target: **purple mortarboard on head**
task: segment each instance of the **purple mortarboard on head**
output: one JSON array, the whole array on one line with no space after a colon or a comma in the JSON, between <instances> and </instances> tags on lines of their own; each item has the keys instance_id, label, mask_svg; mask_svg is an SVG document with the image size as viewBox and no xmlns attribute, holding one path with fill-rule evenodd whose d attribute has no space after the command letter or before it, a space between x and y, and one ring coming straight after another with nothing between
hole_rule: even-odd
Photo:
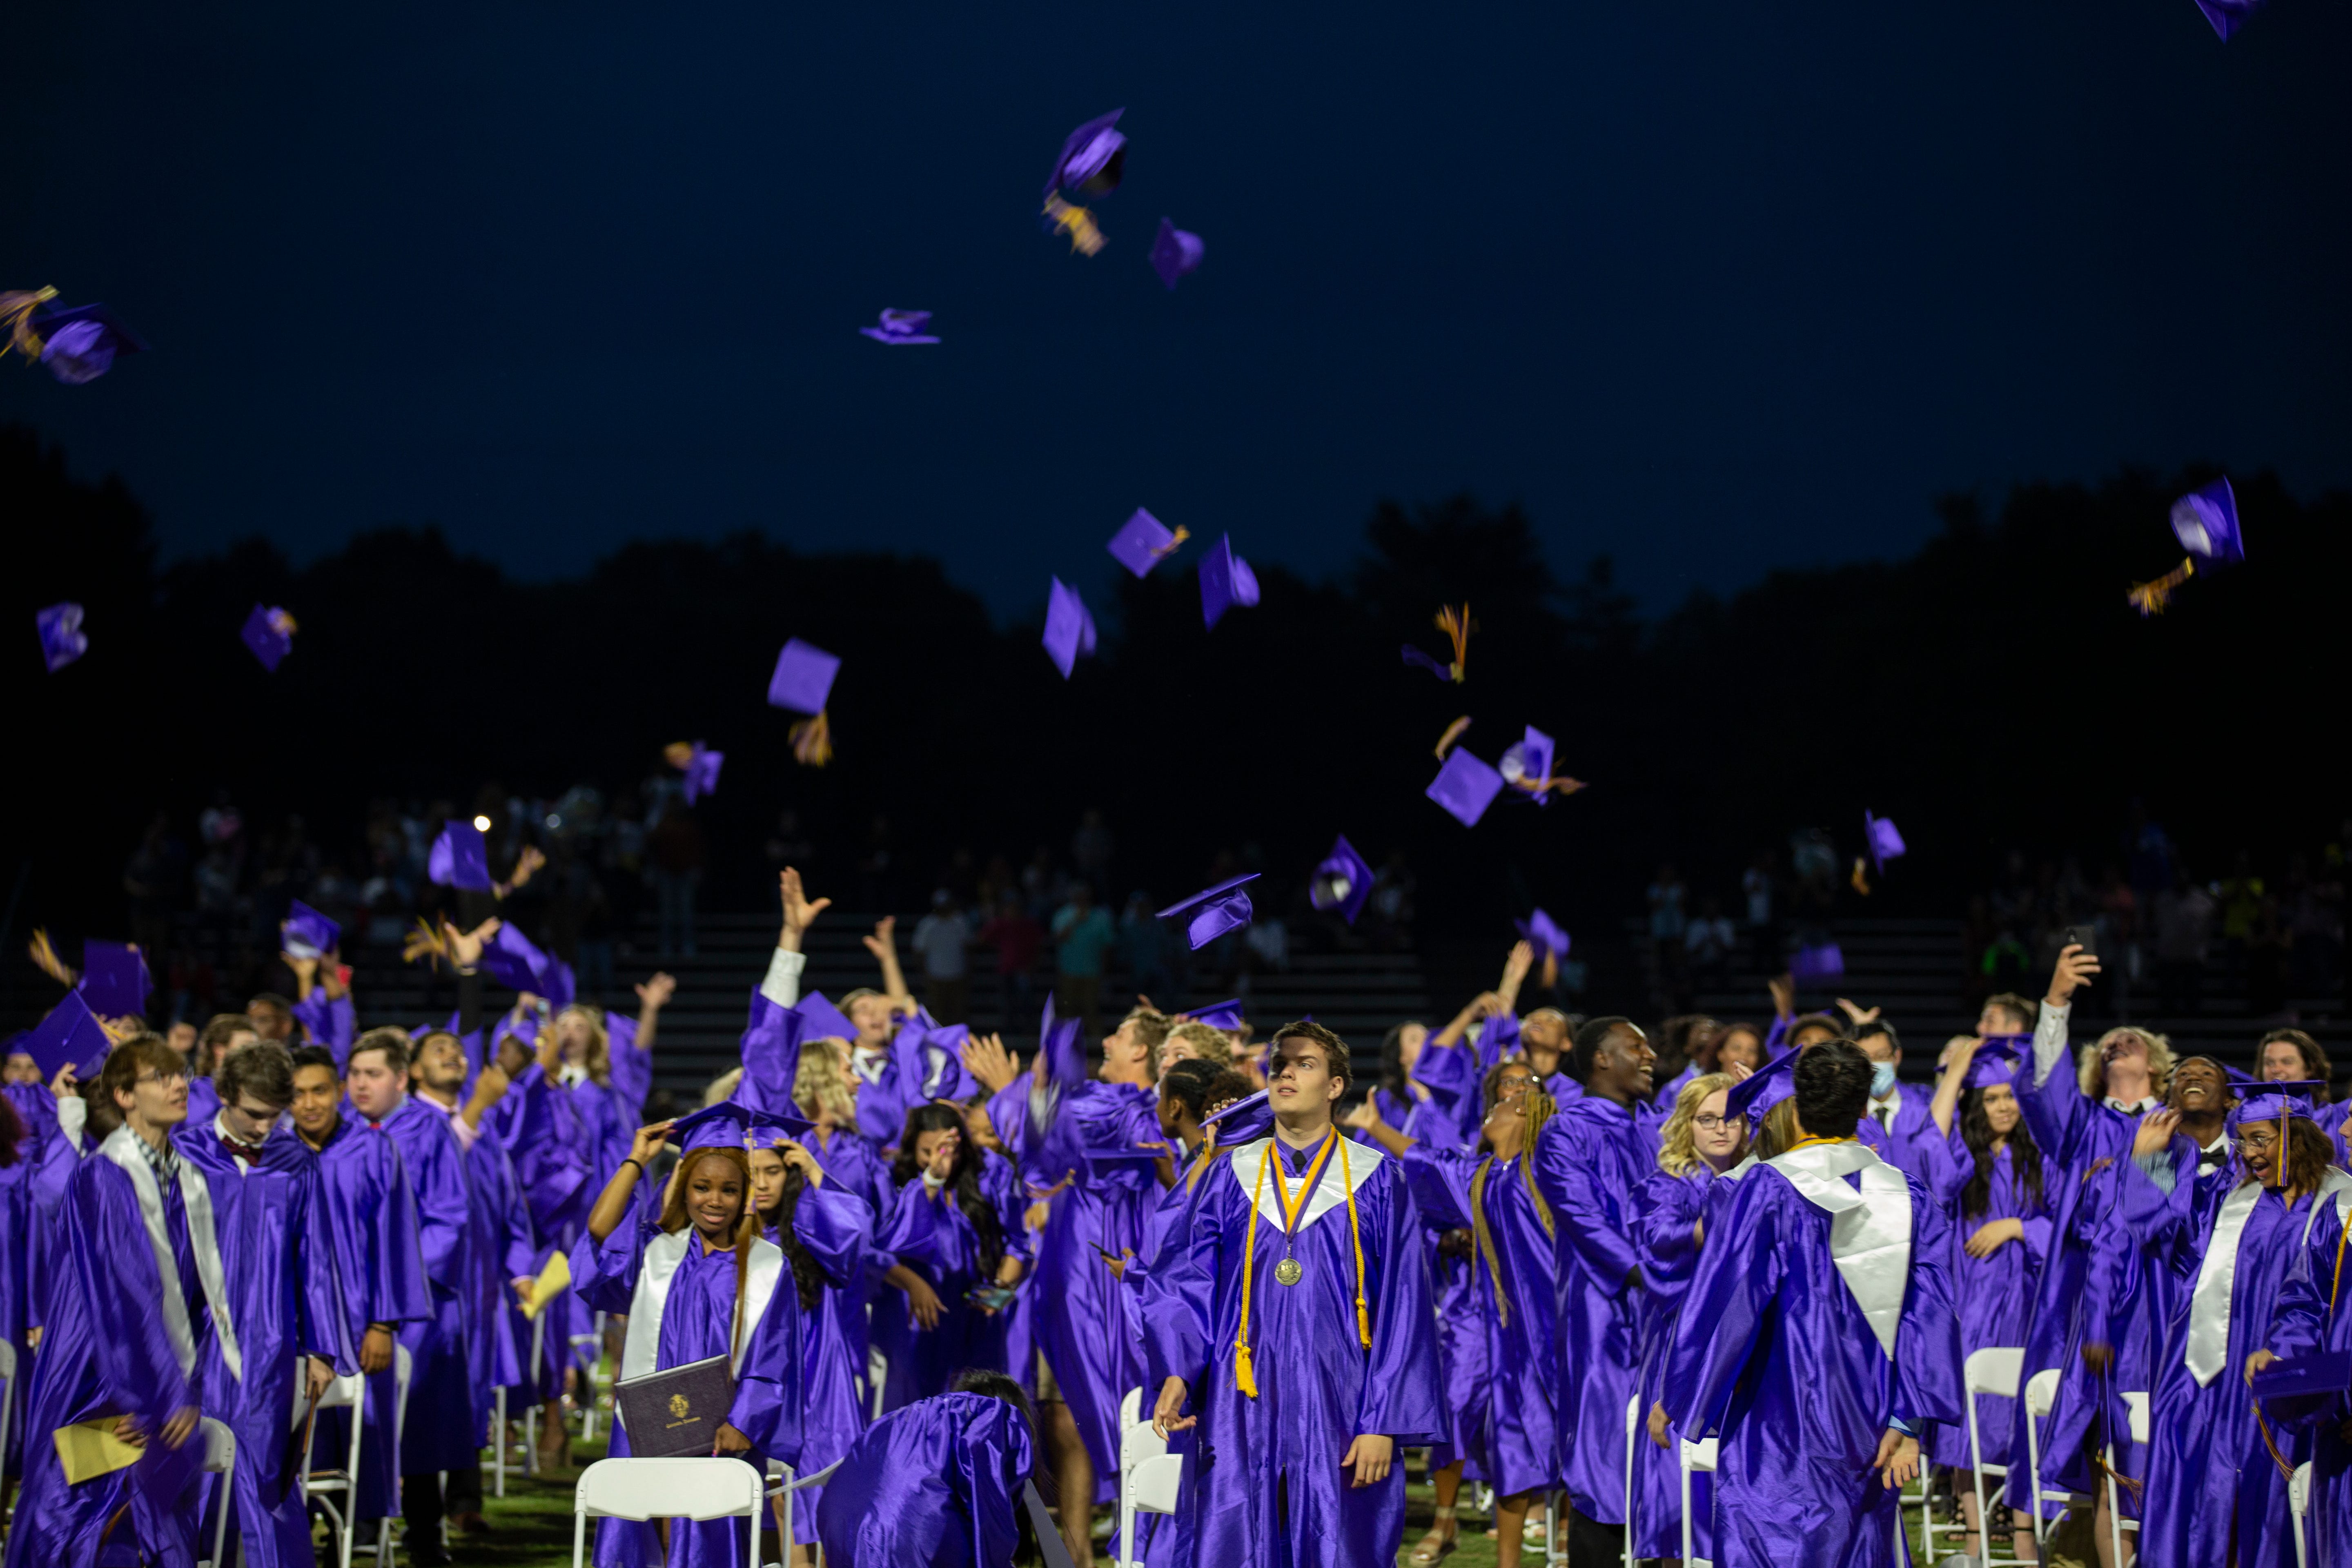
<instances>
[{"instance_id":1,"label":"purple mortarboard on head","mask_svg":"<svg viewBox=\"0 0 2352 1568\"><path fill-rule=\"evenodd\" d=\"M1338 910L1351 926L1369 899L1374 877L1370 866L1341 834L1326 858L1316 868L1309 886L1310 903L1319 910Z\"/></svg>"},{"instance_id":2,"label":"purple mortarboard on head","mask_svg":"<svg viewBox=\"0 0 2352 1568\"><path fill-rule=\"evenodd\" d=\"M1971 1060L1964 1088L1981 1090L1999 1085L2011 1085L2022 1058L2005 1038L1998 1042L1989 1039Z\"/></svg>"},{"instance_id":3,"label":"purple mortarboard on head","mask_svg":"<svg viewBox=\"0 0 2352 1568\"><path fill-rule=\"evenodd\" d=\"M1448 752L1438 774L1423 793L1467 826L1475 826L1505 784L1501 773L1469 752L1465 747L1456 746Z\"/></svg>"},{"instance_id":4,"label":"purple mortarboard on head","mask_svg":"<svg viewBox=\"0 0 2352 1568\"><path fill-rule=\"evenodd\" d=\"M1781 1053L1727 1089L1726 1118L1747 1114L1753 1123L1759 1123L1773 1106L1793 1094L1793 1066L1801 1052L1793 1047Z\"/></svg>"},{"instance_id":5,"label":"purple mortarboard on head","mask_svg":"<svg viewBox=\"0 0 2352 1568\"><path fill-rule=\"evenodd\" d=\"M273 673L291 648L293 636L297 628L293 617L282 608L265 606L257 603L242 627L241 639L268 670Z\"/></svg>"},{"instance_id":6,"label":"purple mortarboard on head","mask_svg":"<svg viewBox=\"0 0 2352 1568\"><path fill-rule=\"evenodd\" d=\"M144 352L149 346L100 303L47 313L35 318L30 325L45 340L39 357L58 381L69 384L83 384L106 373L118 353Z\"/></svg>"},{"instance_id":7,"label":"purple mortarboard on head","mask_svg":"<svg viewBox=\"0 0 2352 1568\"><path fill-rule=\"evenodd\" d=\"M1202 560L1199 575L1205 626L1213 629L1229 607L1235 605L1253 606L1260 603L1258 584L1248 563L1233 552L1229 533Z\"/></svg>"},{"instance_id":8,"label":"purple mortarboard on head","mask_svg":"<svg viewBox=\"0 0 2352 1568\"><path fill-rule=\"evenodd\" d=\"M740 1151L746 1147L746 1125L752 1114L730 1100L694 1111L675 1121L669 1133L682 1153L710 1147L730 1147Z\"/></svg>"},{"instance_id":9,"label":"purple mortarboard on head","mask_svg":"<svg viewBox=\"0 0 2352 1568\"><path fill-rule=\"evenodd\" d=\"M486 842L482 831L467 820L447 818L428 853L428 878L433 883L474 891L490 891L494 886L488 868Z\"/></svg>"},{"instance_id":10,"label":"purple mortarboard on head","mask_svg":"<svg viewBox=\"0 0 2352 1568\"><path fill-rule=\"evenodd\" d=\"M1169 557L1189 536L1188 529L1169 530L1146 510L1139 507L1107 544L1107 551L1136 577L1144 577L1161 561Z\"/></svg>"},{"instance_id":11,"label":"purple mortarboard on head","mask_svg":"<svg viewBox=\"0 0 2352 1568\"><path fill-rule=\"evenodd\" d=\"M1077 656L1093 654L1097 645L1096 626L1078 592L1054 577L1052 581L1042 641L1046 653L1066 680L1071 676Z\"/></svg>"},{"instance_id":12,"label":"purple mortarboard on head","mask_svg":"<svg viewBox=\"0 0 2352 1568\"><path fill-rule=\"evenodd\" d=\"M1249 873L1213 886L1159 911L1156 918L1168 919L1190 911L1187 927L1189 944L1195 951L1228 932L1248 925L1255 914L1248 894L1235 890L1261 874Z\"/></svg>"},{"instance_id":13,"label":"purple mortarboard on head","mask_svg":"<svg viewBox=\"0 0 2352 1568\"><path fill-rule=\"evenodd\" d=\"M842 660L794 637L782 649L767 692L769 705L811 714L823 712Z\"/></svg>"},{"instance_id":14,"label":"purple mortarboard on head","mask_svg":"<svg viewBox=\"0 0 2352 1568\"><path fill-rule=\"evenodd\" d=\"M2169 521L2179 542L2190 554L2208 565L2233 563L2243 560L2242 542L2233 492L2225 477L2173 502Z\"/></svg>"},{"instance_id":15,"label":"purple mortarboard on head","mask_svg":"<svg viewBox=\"0 0 2352 1568\"><path fill-rule=\"evenodd\" d=\"M84 973L76 988L95 1013L105 1018L144 1014L152 982L143 956L134 945L88 939L84 946Z\"/></svg>"},{"instance_id":16,"label":"purple mortarboard on head","mask_svg":"<svg viewBox=\"0 0 2352 1568\"><path fill-rule=\"evenodd\" d=\"M2259 9L2262 0L2196 0L2197 6L2224 42Z\"/></svg>"},{"instance_id":17,"label":"purple mortarboard on head","mask_svg":"<svg viewBox=\"0 0 2352 1568\"><path fill-rule=\"evenodd\" d=\"M2290 1117L2318 1121L2314 1098L2328 1087L2320 1079L2259 1083L2241 1091L2241 1098L2227 1114L2226 1125L2232 1132L2246 1122L2275 1122Z\"/></svg>"},{"instance_id":18,"label":"purple mortarboard on head","mask_svg":"<svg viewBox=\"0 0 2352 1568\"><path fill-rule=\"evenodd\" d=\"M2250 1390L2256 1400L2330 1395L2352 1388L2352 1352L2326 1352L2321 1351L2276 1361L2252 1375Z\"/></svg>"},{"instance_id":19,"label":"purple mortarboard on head","mask_svg":"<svg viewBox=\"0 0 2352 1568\"><path fill-rule=\"evenodd\" d=\"M1220 1148L1228 1148L1266 1135L1273 1123L1268 1090L1258 1090L1202 1119L1202 1127L1214 1126L1217 1130L1217 1142Z\"/></svg>"},{"instance_id":20,"label":"purple mortarboard on head","mask_svg":"<svg viewBox=\"0 0 2352 1568\"><path fill-rule=\"evenodd\" d=\"M292 901L289 915L283 923L282 937L286 951L298 957L315 958L336 950L340 944L341 929L338 923L298 900Z\"/></svg>"},{"instance_id":21,"label":"purple mortarboard on head","mask_svg":"<svg viewBox=\"0 0 2352 1568\"><path fill-rule=\"evenodd\" d=\"M747 1112L745 1147L751 1150L771 1149L786 1141L797 1141L814 1130L815 1124L794 1110L756 1110Z\"/></svg>"},{"instance_id":22,"label":"purple mortarboard on head","mask_svg":"<svg viewBox=\"0 0 2352 1568\"><path fill-rule=\"evenodd\" d=\"M861 333L878 342L895 345L936 344L941 341L938 336L925 334L922 330L932 313L925 310L904 310L886 308L880 312L879 325L857 329Z\"/></svg>"},{"instance_id":23,"label":"purple mortarboard on head","mask_svg":"<svg viewBox=\"0 0 2352 1568\"><path fill-rule=\"evenodd\" d=\"M37 612L37 624L47 669L53 673L76 660L88 650L88 638L80 629L84 616L83 605L69 602L65 602Z\"/></svg>"},{"instance_id":24,"label":"purple mortarboard on head","mask_svg":"<svg viewBox=\"0 0 2352 1568\"><path fill-rule=\"evenodd\" d=\"M1865 810L1865 836L1874 868L1883 873L1885 862L1906 854L1906 847L1895 826L1890 819L1879 818Z\"/></svg>"},{"instance_id":25,"label":"purple mortarboard on head","mask_svg":"<svg viewBox=\"0 0 2352 1568\"><path fill-rule=\"evenodd\" d=\"M2231 1065L2218 1062L2231 1089L2242 1098L2249 1089L2257 1088L2262 1080Z\"/></svg>"},{"instance_id":26,"label":"purple mortarboard on head","mask_svg":"<svg viewBox=\"0 0 2352 1568\"><path fill-rule=\"evenodd\" d=\"M1205 1024L1214 1028L1229 1032L1238 1031L1244 1025L1244 1004L1237 998L1213 1004L1205 1007L1190 1010L1186 1016L1191 1020Z\"/></svg>"},{"instance_id":27,"label":"purple mortarboard on head","mask_svg":"<svg viewBox=\"0 0 2352 1568\"><path fill-rule=\"evenodd\" d=\"M1499 763L1498 771L1507 783L1517 784L1524 781L1532 791L1535 803L1548 805L1551 792L1542 787L1549 783L1556 747L1552 738L1531 726L1527 726L1522 740L1506 750Z\"/></svg>"},{"instance_id":28,"label":"purple mortarboard on head","mask_svg":"<svg viewBox=\"0 0 2352 1568\"><path fill-rule=\"evenodd\" d=\"M813 991L800 999L792 1010L799 1014L803 1021L803 1037L808 1039L833 1037L854 1043L858 1039L859 1032L856 1025L821 993Z\"/></svg>"},{"instance_id":29,"label":"purple mortarboard on head","mask_svg":"<svg viewBox=\"0 0 2352 1568\"><path fill-rule=\"evenodd\" d=\"M1069 134L1045 185L1043 194L1050 196L1058 189L1074 189L1090 196L1107 196L1116 189L1123 174L1125 137L1113 128L1125 110L1121 108L1082 124Z\"/></svg>"},{"instance_id":30,"label":"purple mortarboard on head","mask_svg":"<svg viewBox=\"0 0 2352 1568\"><path fill-rule=\"evenodd\" d=\"M111 1040L79 991L68 993L55 1008L11 1048L29 1054L37 1064L44 1082L55 1077L59 1068L70 1063L84 1079L95 1074L111 1047Z\"/></svg>"},{"instance_id":31,"label":"purple mortarboard on head","mask_svg":"<svg viewBox=\"0 0 2352 1568\"><path fill-rule=\"evenodd\" d=\"M1793 978L1801 981L1823 981L1836 979L1845 973L1842 952L1834 942L1825 942L1818 944L1799 947L1790 961L1789 971Z\"/></svg>"},{"instance_id":32,"label":"purple mortarboard on head","mask_svg":"<svg viewBox=\"0 0 2352 1568\"><path fill-rule=\"evenodd\" d=\"M1173 290L1181 278L1197 268L1204 255L1204 245L1199 236L1175 227L1171 220L1163 216L1150 259L1167 289Z\"/></svg>"},{"instance_id":33,"label":"purple mortarboard on head","mask_svg":"<svg viewBox=\"0 0 2352 1568\"><path fill-rule=\"evenodd\" d=\"M1534 909L1527 921L1513 921L1521 934L1539 954L1548 954L1555 959L1567 957L1570 950L1570 937L1540 907Z\"/></svg>"}]
</instances>

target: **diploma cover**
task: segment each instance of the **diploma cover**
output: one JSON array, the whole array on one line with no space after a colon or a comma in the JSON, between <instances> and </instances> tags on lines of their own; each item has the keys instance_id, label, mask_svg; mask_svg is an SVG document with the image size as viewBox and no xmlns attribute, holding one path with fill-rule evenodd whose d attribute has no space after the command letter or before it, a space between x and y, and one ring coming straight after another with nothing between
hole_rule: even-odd
<instances>
[{"instance_id":1,"label":"diploma cover","mask_svg":"<svg viewBox=\"0 0 2352 1568\"><path fill-rule=\"evenodd\" d=\"M727 1418L736 1387L729 1356L721 1355L617 1382L614 1385L615 1403L634 1458L708 1457L713 1452L719 1429Z\"/></svg>"}]
</instances>

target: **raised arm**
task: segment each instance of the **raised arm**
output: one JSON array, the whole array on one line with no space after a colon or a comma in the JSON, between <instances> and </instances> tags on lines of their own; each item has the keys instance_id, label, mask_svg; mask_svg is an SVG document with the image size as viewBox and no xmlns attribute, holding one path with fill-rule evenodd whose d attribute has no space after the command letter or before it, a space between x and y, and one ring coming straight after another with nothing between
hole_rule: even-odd
<instances>
[{"instance_id":1,"label":"raised arm","mask_svg":"<svg viewBox=\"0 0 2352 1568\"><path fill-rule=\"evenodd\" d=\"M1385 1121L1374 1097L1369 1096L1344 1117L1344 1126L1365 1132L1385 1151L1402 1159L1416 1142Z\"/></svg>"},{"instance_id":2,"label":"raised arm","mask_svg":"<svg viewBox=\"0 0 2352 1568\"><path fill-rule=\"evenodd\" d=\"M600 1247L620 1225L629 1210L632 1196L649 1163L666 1144L673 1122L666 1121L639 1129L635 1134L631 1152L598 1197L587 1221L587 1232Z\"/></svg>"},{"instance_id":3,"label":"raised arm","mask_svg":"<svg viewBox=\"0 0 2352 1568\"><path fill-rule=\"evenodd\" d=\"M1499 1003L1498 1012L1507 1013L1515 1011L1517 999L1524 981L1533 965L1534 951L1530 942L1521 940L1514 944L1507 957L1501 979L1495 994Z\"/></svg>"},{"instance_id":4,"label":"raised arm","mask_svg":"<svg viewBox=\"0 0 2352 1568\"><path fill-rule=\"evenodd\" d=\"M657 972L646 982L634 987L640 1000L635 1043L636 1049L649 1054L654 1043L659 1014L674 994L677 983L674 977L665 972Z\"/></svg>"},{"instance_id":5,"label":"raised arm","mask_svg":"<svg viewBox=\"0 0 2352 1568\"><path fill-rule=\"evenodd\" d=\"M876 923L873 933L862 939L863 944L877 960L882 973L884 993L895 1010L909 1016L917 1011L917 1004L908 989L895 946L895 916L887 916Z\"/></svg>"},{"instance_id":6,"label":"raised arm","mask_svg":"<svg viewBox=\"0 0 2352 1568\"><path fill-rule=\"evenodd\" d=\"M1976 1051L1983 1043L1980 1037L1957 1037L1951 1042L1949 1054L1930 1105L1930 1111L1941 1134L1948 1141L1953 1131L1958 1100Z\"/></svg>"}]
</instances>

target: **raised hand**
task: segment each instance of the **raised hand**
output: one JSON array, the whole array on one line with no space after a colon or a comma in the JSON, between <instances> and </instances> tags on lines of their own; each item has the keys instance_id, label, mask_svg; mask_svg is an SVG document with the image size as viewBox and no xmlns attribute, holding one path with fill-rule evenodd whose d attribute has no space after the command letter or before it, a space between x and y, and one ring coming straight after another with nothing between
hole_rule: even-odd
<instances>
[{"instance_id":1,"label":"raised hand","mask_svg":"<svg viewBox=\"0 0 2352 1568\"><path fill-rule=\"evenodd\" d=\"M2080 945L2071 943L2063 948L2054 969L2045 1001L2053 1006L2067 1006L2075 990L2091 984L2091 977L2100 973L2101 966L2095 955L2083 951Z\"/></svg>"},{"instance_id":2,"label":"raised hand","mask_svg":"<svg viewBox=\"0 0 2352 1568\"><path fill-rule=\"evenodd\" d=\"M799 1169L811 1187L820 1187L825 1175L821 1166L808 1149L798 1142L786 1140L776 1145L781 1157L787 1167Z\"/></svg>"},{"instance_id":3,"label":"raised hand","mask_svg":"<svg viewBox=\"0 0 2352 1568\"><path fill-rule=\"evenodd\" d=\"M645 1169L667 1143L670 1132L675 1124L673 1120L638 1129L635 1135L629 1159L637 1163L641 1170Z\"/></svg>"},{"instance_id":4,"label":"raised hand","mask_svg":"<svg viewBox=\"0 0 2352 1568\"><path fill-rule=\"evenodd\" d=\"M887 916L877 922L872 934L861 938L862 945L878 961L886 961L894 956L895 916Z\"/></svg>"},{"instance_id":5,"label":"raised hand","mask_svg":"<svg viewBox=\"0 0 2352 1568\"><path fill-rule=\"evenodd\" d=\"M796 949L800 936L822 911L830 907L831 899L808 900L804 895L801 876L795 868L787 867L780 872L780 893L784 937L792 939L788 943L780 938L780 944Z\"/></svg>"},{"instance_id":6,"label":"raised hand","mask_svg":"<svg viewBox=\"0 0 2352 1568\"><path fill-rule=\"evenodd\" d=\"M925 1171L936 1184L945 1184L950 1178L961 1142L961 1135L950 1130L940 1138Z\"/></svg>"},{"instance_id":7,"label":"raised hand","mask_svg":"<svg viewBox=\"0 0 2352 1568\"><path fill-rule=\"evenodd\" d=\"M478 967L485 946L496 934L503 922L492 916L468 932L460 932L452 922L444 921L442 936L444 948L453 963L462 971Z\"/></svg>"},{"instance_id":8,"label":"raised hand","mask_svg":"<svg viewBox=\"0 0 2352 1568\"><path fill-rule=\"evenodd\" d=\"M1382 1118L1378 1106L1370 1097L1367 1099L1347 1112L1343 1118L1343 1124L1349 1128L1369 1131L1381 1125Z\"/></svg>"},{"instance_id":9,"label":"raised hand","mask_svg":"<svg viewBox=\"0 0 2352 1568\"><path fill-rule=\"evenodd\" d=\"M2162 1152L2168 1146L2180 1119L2179 1112L2169 1109L2158 1109L2142 1119L2135 1137L2133 1150L2135 1157L2148 1157Z\"/></svg>"},{"instance_id":10,"label":"raised hand","mask_svg":"<svg viewBox=\"0 0 2352 1568\"><path fill-rule=\"evenodd\" d=\"M1841 997L1836 999L1835 1005L1846 1014L1852 1024L1857 1026L1879 1020L1884 1007L1874 1006L1865 1011L1848 999Z\"/></svg>"},{"instance_id":11,"label":"raised hand","mask_svg":"<svg viewBox=\"0 0 2352 1568\"><path fill-rule=\"evenodd\" d=\"M666 972L657 972L646 981L634 987L643 1007L657 1011L668 1003L675 993L677 983L674 977Z\"/></svg>"},{"instance_id":12,"label":"raised hand","mask_svg":"<svg viewBox=\"0 0 2352 1568\"><path fill-rule=\"evenodd\" d=\"M1792 974L1784 973L1768 981L1768 985L1775 1008L1776 1016L1784 1018L1794 1016L1795 986Z\"/></svg>"},{"instance_id":13,"label":"raised hand","mask_svg":"<svg viewBox=\"0 0 2352 1568\"><path fill-rule=\"evenodd\" d=\"M966 1070L992 1095L1003 1090L1017 1078L1019 1070L1018 1055L1007 1051L999 1035L970 1035L958 1054Z\"/></svg>"}]
</instances>

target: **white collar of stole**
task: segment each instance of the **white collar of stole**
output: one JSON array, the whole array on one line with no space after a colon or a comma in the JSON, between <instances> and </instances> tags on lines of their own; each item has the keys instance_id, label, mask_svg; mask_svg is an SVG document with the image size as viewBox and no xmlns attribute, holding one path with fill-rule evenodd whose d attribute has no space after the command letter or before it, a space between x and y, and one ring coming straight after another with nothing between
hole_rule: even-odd
<instances>
[{"instance_id":1,"label":"white collar of stole","mask_svg":"<svg viewBox=\"0 0 2352 1568\"><path fill-rule=\"evenodd\" d=\"M1800 1147L1764 1163L1787 1179L1806 1200L1832 1215L1831 1249L1834 1263L1885 1354L1892 1359L1908 1273L1911 1241L1911 1197L1905 1176L1859 1142L1848 1141ZM1843 1177L1859 1173L1860 1190L1848 1186Z\"/></svg>"},{"instance_id":2,"label":"white collar of stole","mask_svg":"<svg viewBox=\"0 0 2352 1568\"><path fill-rule=\"evenodd\" d=\"M671 1282L689 1247L699 1239L690 1224L677 1232L657 1235L645 1244L641 1269L625 1331L621 1377L633 1378L656 1372L661 1322ZM782 1271L783 1256L777 1245L761 1238L753 1240L747 1281L742 1336L733 1351L731 1367L740 1373L743 1354L773 1297Z\"/></svg>"},{"instance_id":3,"label":"white collar of stole","mask_svg":"<svg viewBox=\"0 0 2352 1568\"><path fill-rule=\"evenodd\" d=\"M183 1375L194 1375L195 1362L193 1331L172 1252L156 1175L136 1133L124 1124L100 1143L98 1152L124 1171L131 1180L157 1269L161 1294L160 1315ZM207 1184L194 1162L183 1156L175 1161L192 1252L223 1360L233 1376L242 1381L241 1357L225 1288L222 1264Z\"/></svg>"},{"instance_id":4,"label":"white collar of stole","mask_svg":"<svg viewBox=\"0 0 2352 1568\"><path fill-rule=\"evenodd\" d=\"M1344 1205L1351 1192L1359 1192L1387 1156L1372 1145L1351 1142L1345 1168L1336 1153L1325 1163L1317 1184L1302 1206L1297 1228L1301 1231L1331 1210ZM1232 1175L1246 1193L1252 1190L1261 1156L1276 1140L1269 1136L1234 1146L1227 1164ZM1280 1232L1286 1224L1272 1182L1257 1189L1255 1202L1258 1214ZM1282 1154L1277 1147L1273 1157L1279 1163Z\"/></svg>"}]
</instances>

